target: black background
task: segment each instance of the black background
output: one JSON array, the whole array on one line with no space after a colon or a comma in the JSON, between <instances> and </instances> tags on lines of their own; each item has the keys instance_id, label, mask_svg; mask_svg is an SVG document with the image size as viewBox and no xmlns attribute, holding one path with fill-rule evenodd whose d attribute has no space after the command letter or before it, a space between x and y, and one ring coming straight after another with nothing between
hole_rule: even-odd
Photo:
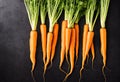
<instances>
[{"instance_id":1,"label":"black background","mask_svg":"<svg viewBox=\"0 0 120 82\"><path fill-rule=\"evenodd\" d=\"M31 29L30 26L23 0L0 0L0 82L33 82L30 71L31 69L31 63L29 59L29 33ZM119 0L111 0L109 11L106 23L107 32L108 36L107 38L108 42L107 48L107 66L110 70L105 69L106 76L107 78L107 82L119 82L120 76L120 38L120 19L120 7ZM98 18L94 31L95 31L95 35L94 40L95 45L96 57L94 63L94 69L92 69L91 64L91 55L87 65L86 63L85 70L83 71L83 75L81 81L82 82L104 82L104 79L101 71L102 63L102 58L99 50L100 48L99 30L100 26L99 18ZM54 59L52 68L48 69L46 75L45 74L46 80L46 82L62 82L65 76L59 69L58 67L59 63L60 43L60 35L61 29L59 32L59 36L56 48L55 58ZM34 77L35 75L36 82L43 82L43 76L42 78L43 71L42 52L40 34L39 29L40 21L39 21L37 30L39 35L38 37L37 56L37 60L36 67L34 73ZM73 72L67 80L67 82L78 82L79 80L79 70L81 66L81 48L82 30L83 25L85 22L84 17L80 20L79 24L81 28L80 35L80 42L79 55L79 59L77 63ZM61 22L64 18L63 13L58 22L61 24ZM66 71L67 69L67 64L65 61L63 67ZM48 27L48 17L46 21Z\"/></svg>"}]
</instances>

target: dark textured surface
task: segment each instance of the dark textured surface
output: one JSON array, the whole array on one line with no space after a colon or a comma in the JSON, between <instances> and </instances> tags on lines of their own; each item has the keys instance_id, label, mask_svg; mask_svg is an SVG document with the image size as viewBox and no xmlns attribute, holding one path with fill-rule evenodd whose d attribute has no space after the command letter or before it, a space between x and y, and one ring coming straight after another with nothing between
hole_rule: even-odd
<instances>
[{"instance_id":1,"label":"dark textured surface","mask_svg":"<svg viewBox=\"0 0 120 82\"><path fill-rule=\"evenodd\" d=\"M31 64L29 58L29 37L30 27L27 15L23 1L24 0L0 0L0 82L33 82L30 72L31 68ZM120 82L120 38L120 25L119 27L120 21L120 8L118 0L111 0L108 17L106 22L106 26L108 34L108 38L107 62L107 66L110 70L105 69L105 71L107 78L107 82ZM99 35L99 31L100 25L98 20L96 25L95 28L95 36L94 41L95 45L96 57L94 64L94 68L92 71L91 64L91 56L88 63L85 68L81 82L104 82L104 79L101 71L102 61L99 49L100 49ZM63 73L59 71L58 67L59 63L60 43L60 31L58 40L59 38L56 48L56 54L54 59L52 68L48 69L46 75L46 82L62 82L62 79L63 81L65 75ZM40 22L39 21L38 28L39 37L38 35L37 57L37 61L36 66L34 73L36 81L37 82L43 82L42 74L43 72L42 52L41 49L41 42L39 30L39 26ZM78 82L79 80L79 70L81 66L81 45L80 43L79 53L79 59L72 74L68 79L67 82ZM84 18L82 18L79 24L81 28L80 34L82 34L82 28L84 23ZM67 70L67 65L65 61L64 64L63 68ZM61 20L63 20L63 13L62 15L58 22L61 24ZM48 18L47 20L47 27L48 25ZM81 43L81 38L82 35L80 37L80 41Z\"/></svg>"}]
</instances>

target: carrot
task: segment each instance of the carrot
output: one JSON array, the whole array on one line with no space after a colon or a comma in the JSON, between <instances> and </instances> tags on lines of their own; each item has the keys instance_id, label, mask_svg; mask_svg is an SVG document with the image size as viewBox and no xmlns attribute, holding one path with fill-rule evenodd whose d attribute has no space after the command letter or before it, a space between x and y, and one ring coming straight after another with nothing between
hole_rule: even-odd
<instances>
[{"instance_id":1,"label":"carrot","mask_svg":"<svg viewBox=\"0 0 120 82\"><path fill-rule=\"evenodd\" d=\"M31 75L34 81L35 82L34 75L33 77L33 72L35 67L36 61L36 53L37 39L37 33L36 28L37 30L37 25L39 13L39 0L24 0L24 2L28 16L31 28L32 31L30 33L30 40L29 41L30 45L29 43L30 47L30 59L32 63Z\"/></svg>"},{"instance_id":2,"label":"carrot","mask_svg":"<svg viewBox=\"0 0 120 82\"><path fill-rule=\"evenodd\" d=\"M40 26L41 36L42 47L43 53L43 61L45 65L46 57L46 48L47 36L47 32L46 25L45 24L41 24Z\"/></svg>"},{"instance_id":3,"label":"carrot","mask_svg":"<svg viewBox=\"0 0 120 82\"><path fill-rule=\"evenodd\" d=\"M66 42L66 32L67 22L68 21L64 20L63 19L62 24L61 37L61 47L60 56L60 60L59 69L63 72L65 73L62 69L61 67L63 63L65 54Z\"/></svg>"},{"instance_id":4,"label":"carrot","mask_svg":"<svg viewBox=\"0 0 120 82\"><path fill-rule=\"evenodd\" d=\"M52 57L54 57L55 50L54 52L52 48L56 49L55 48L57 40L57 34L58 36L57 32L58 34L58 28L56 28L58 26L55 26L55 28L54 27L55 23L57 23L57 21L61 14L63 9L64 4L62 0L47 0L47 7L49 22L49 31L47 37L47 58L46 62L44 66L44 72L43 76L44 76L48 65L51 60L51 59L51 52L53 56ZM54 28L55 29L55 33L54 30ZM53 47L52 45L53 43Z\"/></svg>"},{"instance_id":5,"label":"carrot","mask_svg":"<svg viewBox=\"0 0 120 82\"><path fill-rule=\"evenodd\" d=\"M101 53L103 57L103 59L104 67L106 64L106 44L107 38L106 40L106 35L107 31L106 33L106 28L101 28L100 30L100 34L101 46Z\"/></svg>"},{"instance_id":6,"label":"carrot","mask_svg":"<svg viewBox=\"0 0 120 82\"><path fill-rule=\"evenodd\" d=\"M66 80L73 71L74 67L74 56L75 52L74 54L75 44L75 30L76 29L72 28L71 38L70 47L70 52L69 50L70 56L70 66L71 64L70 72L65 76L64 81L66 81Z\"/></svg>"},{"instance_id":7,"label":"carrot","mask_svg":"<svg viewBox=\"0 0 120 82\"><path fill-rule=\"evenodd\" d=\"M88 53L91 47L93 41L94 33L95 32L88 32L87 39L86 47L85 54L86 55L88 55Z\"/></svg>"},{"instance_id":8,"label":"carrot","mask_svg":"<svg viewBox=\"0 0 120 82\"><path fill-rule=\"evenodd\" d=\"M87 37L88 31L88 24L86 24L84 25L83 36L83 41L82 45L83 43L82 48L82 65L80 71L80 78L82 75L82 71L84 68L84 66L86 58L85 52L86 48Z\"/></svg>"},{"instance_id":9,"label":"carrot","mask_svg":"<svg viewBox=\"0 0 120 82\"><path fill-rule=\"evenodd\" d=\"M106 46L107 42L107 37L106 39L107 35L106 28L101 28L100 30L100 34L101 46L101 54L103 58L103 64L102 71L104 76L105 76L104 71L104 69L106 65L106 48L107 50Z\"/></svg>"},{"instance_id":10,"label":"carrot","mask_svg":"<svg viewBox=\"0 0 120 82\"><path fill-rule=\"evenodd\" d=\"M88 24L86 24L84 25L83 36L83 41L82 45L83 43L82 48L82 56L83 58L85 53L86 47L87 38L88 30Z\"/></svg>"},{"instance_id":11,"label":"carrot","mask_svg":"<svg viewBox=\"0 0 120 82\"><path fill-rule=\"evenodd\" d=\"M68 52L70 44L71 36L72 29L70 28L66 28L66 38L67 36L66 41L66 59L67 63L69 63L68 58Z\"/></svg>"},{"instance_id":12,"label":"carrot","mask_svg":"<svg viewBox=\"0 0 120 82\"><path fill-rule=\"evenodd\" d=\"M88 53L90 49L92 46L91 46L93 42L94 32L93 31L95 23L99 13L99 9L96 8L96 5L97 7L96 2L98 1L94 0L89 0L87 4L87 9L85 15L86 20L86 24L88 24L86 34L85 32L86 35L83 34L83 50L82 55L83 53L82 58L82 65L80 71L80 78L82 75L82 71L84 68L84 66L87 56L89 56ZM94 14L96 9L97 9L97 12L95 17L94 19ZM87 38L84 38L85 35Z\"/></svg>"},{"instance_id":13,"label":"carrot","mask_svg":"<svg viewBox=\"0 0 120 82\"><path fill-rule=\"evenodd\" d=\"M33 71L35 66L36 60L36 52L37 40L37 31L31 31L30 34L30 59L32 63L32 67L31 71Z\"/></svg>"},{"instance_id":14,"label":"carrot","mask_svg":"<svg viewBox=\"0 0 120 82\"><path fill-rule=\"evenodd\" d=\"M79 43L79 25L77 24L75 24L75 45L76 49L75 47L76 51L76 62L78 59L78 55Z\"/></svg>"},{"instance_id":15,"label":"carrot","mask_svg":"<svg viewBox=\"0 0 120 82\"><path fill-rule=\"evenodd\" d=\"M93 41L91 47L92 59L92 67L93 69L93 64L95 56L94 44Z\"/></svg>"},{"instance_id":16,"label":"carrot","mask_svg":"<svg viewBox=\"0 0 120 82\"><path fill-rule=\"evenodd\" d=\"M51 56L51 49L53 37L53 33L49 32L48 31L47 38L47 58L44 68L44 74L45 74L47 67L47 66L49 63Z\"/></svg>"},{"instance_id":17,"label":"carrot","mask_svg":"<svg viewBox=\"0 0 120 82\"><path fill-rule=\"evenodd\" d=\"M40 27L41 37L42 46L43 58L43 62L45 65L46 59L46 53L47 55L46 51L47 37L47 30L45 22L47 11L47 7L46 9L47 5L46 6L47 2L46 0L40 0L40 4L39 2L40 8L40 15L41 23Z\"/></svg>"},{"instance_id":18,"label":"carrot","mask_svg":"<svg viewBox=\"0 0 120 82\"><path fill-rule=\"evenodd\" d=\"M51 57L51 64L52 66L52 62L54 57L56 44L57 44L58 35L59 25L57 23L54 25L53 38L52 44Z\"/></svg>"},{"instance_id":19,"label":"carrot","mask_svg":"<svg viewBox=\"0 0 120 82\"><path fill-rule=\"evenodd\" d=\"M102 62L103 60L102 72L105 80L106 82L106 76L104 72L104 69L106 66L107 57L106 59L107 54L106 56L107 46L107 32L105 26L106 28L105 24L106 20L109 7L110 1L111 0L100 0L100 24L101 22L100 34L101 48L101 54L103 59Z\"/></svg>"}]
</instances>

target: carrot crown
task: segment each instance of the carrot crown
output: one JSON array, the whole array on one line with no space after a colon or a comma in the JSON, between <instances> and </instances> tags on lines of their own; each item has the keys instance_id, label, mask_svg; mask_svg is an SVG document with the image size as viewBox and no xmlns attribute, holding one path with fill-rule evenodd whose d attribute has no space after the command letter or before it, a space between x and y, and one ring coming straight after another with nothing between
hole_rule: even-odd
<instances>
[{"instance_id":1,"label":"carrot crown","mask_svg":"<svg viewBox=\"0 0 120 82\"><path fill-rule=\"evenodd\" d=\"M47 7L49 20L50 23L49 32L53 32L53 28L55 23L56 23L62 12L64 5L64 4L63 0L47 0Z\"/></svg>"},{"instance_id":2,"label":"carrot crown","mask_svg":"<svg viewBox=\"0 0 120 82\"><path fill-rule=\"evenodd\" d=\"M100 17L101 27L104 28L105 27L105 23L108 11L110 0L100 0Z\"/></svg>"},{"instance_id":3,"label":"carrot crown","mask_svg":"<svg viewBox=\"0 0 120 82\"><path fill-rule=\"evenodd\" d=\"M36 30L37 26L38 19L39 13L39 0L24 0L24 2L28 15L28 16L32 30Z\"/></svg>"},{"instance_id":4,"label":"carrot crown","mask_svg":"<svg viewBox=\"0 0 120 82\"><path fill-rule=\"evenodd\" d=\"M97 18L99 14L99 7L97 8L96 2L97 4L96 0L88 0L86 14L85 13L86 20L86 24L90 25L89 26L89 31L93 31L94 26ZM95 11L96 9L97 11L96 16L95 13ZM94 19L94 14L95 16L95 18Z\"/></svg>"},{"instance_id":5,"label":"carrot crown","mask_svg":"<svg viewBox=\"0 0 120 82\"><path fill-rule=\"evenodd\" d=\"M44 24L45 24L45 20L47 12L47 1L45 0L40 0L40 13L41 23Z\"/></svg>"},{"instance_id":6,"label":"carrot crown","mask_svg":"<svg viewBox=\"0 0 120 82\"><path fill-rule=\"evenodd\" d=\"M81 0L66 0L65 9L65 19L68 20L68 28L73 28L75 22L78 16L79 12L82 8L84 6L84 2Z\"/></svg>"}]
</instances>

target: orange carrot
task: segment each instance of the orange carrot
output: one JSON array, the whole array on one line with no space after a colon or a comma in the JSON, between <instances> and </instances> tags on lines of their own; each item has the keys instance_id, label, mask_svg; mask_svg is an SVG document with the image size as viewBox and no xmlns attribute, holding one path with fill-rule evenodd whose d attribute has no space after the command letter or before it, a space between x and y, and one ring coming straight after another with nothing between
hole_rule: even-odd
<instances>
[{"instance_id":1,"label":"orange carrot","mask_svg":"<svg viewBox=\"0 0 120 82\"><path fill-rule=\"evenodd\" d=\"M88 53L91 47L93 41L94 33L94 32L89 31L87 35L87 39L86 46L85 55L88 55Z\"/></svg>"},{"instance_id":2,"label":"orange carrot","mask_svg":"<svg viewBox=\"0 0 120 82\"><path fill-rule=\"evenodd\" d=\"M40 26L41 36L42 47L43 55L43 61L45 65L46 57L46 46L47 42L46 44L47 40L47 32L46 25L45 24L41 24Z\"/></svg>"},{"instance_id":3,"label":"orange carrot","mask_svg":"<svg viewBox=\"0 0 120 82\"><path fill-rule=\"evenodd\" d=\"M84 25L83 36L83 43L82 48L83 46L82 51L82 55L86 54L85 53L86 47L87 38L88 30L88 24L86 24Z\"/></svg>"},{"instance_id":4,"label":"orange carrot","mask_svg":"<svg viewBox=\"0 0 120 82\"><path fill-rule=\"evenodd\" d=\"M78 55L79 43L79 25L77 24L75 24L75 45L76 49L75 47L76 51L76 62L78 59Z\"/></svg>"},{"instance_id":5,"label":"orange carrot","mask_svg":"<svg viewBox=\"0 0 120 82\"><path fill-rule=\"evenodd\" d=\"M71 36L72 29L70 28L66 28L66 60L69 65L68 56L68 52L70 44Z\"/></svg>"},{"instance_id":6,"label":"orange carrot","mask_svg":"<svg viewBox=\"0 0 120 82\"><path fill-rule=\"evenodd\" d=\"M91 47L92 59L92 67L93 69L93 64L95 56L94 44L93 41Z\"/></svg>"},{"instance_id":7,"label":"orange carrot","mask_svg":"<svg viewBox=\"0 0 120 82\"><path fill-rule=\"evenodd\" d=\"M46 62L44 66L44 74L45 74L47 67L47 66L49 63L51 56L51 49L53 37L53 33L52 32L48 32L47 37L47 58Z\"/></svg>"},{"instance_id":8,"label":"orange carrot","mask_svg":"<svg viewBox=\"0 0 120 82\"><path fill-rule=\"evenodd\" d=\"M58 35L59 25L57 23L54 25L53 38L52 44L51 57L51 64L52 66L52 62L54 57L56 44L57 44Z\"/></svg>"},{"instance_id":9,"label":"orange carrot","mask_svg":"<svg viewBox=\"0 0 120 82\"><path fill-rule=\"evenodd\" d=\"M82 48L82 65L80 71L80 78L82 75L82 71L84 68L85 61L87 57L85 54L86 47L87 37L89 27L88 24L86 24L84 25L83 34L83 41L82 45L83 43Z\"/></svg>"},{"instance_id":10,"label":"orange carrot","mask_svg":"<svg viewBox=\"0 0 120 82\"><path fill-rule=\"evenodd\" d=\"M75 43L75 29L73 28L71 33L71 37L70 48L69 52L70 54L70 66L71 64L70 72L65 76L64 81L66 81L66 80L73 71L74 67L74 55Z\"/></svg>"},{"instance_id":11,"label":"orange carrot","mask_svg":"<svg viewBox=\"0 0 120 82\"><path fill-rule=\"evenodd\" d=\"M103 67L102 67L102 72L103 72L104 77L105 77L105 74L104 74L104 69L106 65L106 45L107 45L107 38L106 38L107 36L106 28L102 28L100 29L100 40L101 40L101 54L103 58ZM107 79L105 78L105 79Z\"/></svg>"},{"instance_id":12,"label":"orange carrot","mask_svg":"<svg viewBox=\"0 0 120 82\"><path fill-rule=\"evenodd\" d=\"M80 78L82 75L82 70L84 69L84 65L86 60L86 58L88 55L88 53L91 47L93 41L94 33L95 32L88 32L87 36L86 49L84 54L82 58L82 66L80 70Z\"/></svg>"},{"instance_id":13,"label":"orange carrot","mask_svg":"<svg viewBox=\"0 0 120 82\"><path fill-rule=\"evenodd\" d=\"M88 24L86 24L84 25L83 34L83 40L82 45L83 43L82 48L82 65L80 71L80 78L82 75L82 71L84 68L84 66L86 58L85 52L86 48L87 37L88 29Z\"/></svg>"},{"instance_id":14,"label":"orange carrot","mask_svg":"<svg viewBox=\"0 0 120 82\"><path fill-rule=\"evenodd\" d=\"M66 40L66 33L67 21L65 19L62 23L61 38L61 46L60 59L59 69L63 72L65 73L62 69L61 67L64 60L65 52L66 42L65 44Z\"/></svg>"},{"instance_id":15,"label":"orange carrot","mask_svg":"<svg viewBox=\"0 0 120 82\"><path fill-rule=\"evenodd\" d=\"M32 67L31 71L33 71L35 66L36 60L36 52L37 40L37 31L33 31L33 29L30 33L30 59L32 63Z\"/></svg>"}]
</instances>

